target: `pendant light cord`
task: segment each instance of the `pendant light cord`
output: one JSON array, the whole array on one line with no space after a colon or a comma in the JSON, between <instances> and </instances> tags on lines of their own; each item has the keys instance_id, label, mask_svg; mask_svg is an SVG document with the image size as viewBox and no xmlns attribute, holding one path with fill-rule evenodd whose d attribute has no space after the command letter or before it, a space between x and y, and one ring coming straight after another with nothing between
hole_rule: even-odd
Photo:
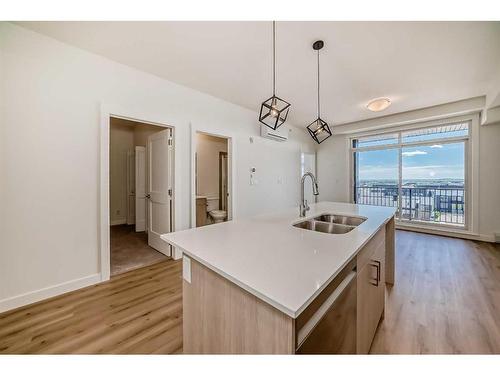
<instances>
[{"instance_id":1,"label":"pendant light cord","mask_svg":"<svg viewBox=\"0 0 500 375\"><path fill-rule=\"evenodd\" d=\"M317 106L318 114L318 118L320 118L320 71L319 52L319 48L317 51L317 74L318 78L317 85L317 95L318 101Z\"/></svg>"},{"instance_id":2,"label":"pendant light cord","mask_svg":"<svg viewBox=\"0 0 500 375\"><path fill-rule=\"evenodd\" d=\"M273 21L273 96L275 96L275 88L276 76L275 72L276 68L276 49L275 44L276 38L275 25L275 21Z\"/></svg>"}]
</instances>

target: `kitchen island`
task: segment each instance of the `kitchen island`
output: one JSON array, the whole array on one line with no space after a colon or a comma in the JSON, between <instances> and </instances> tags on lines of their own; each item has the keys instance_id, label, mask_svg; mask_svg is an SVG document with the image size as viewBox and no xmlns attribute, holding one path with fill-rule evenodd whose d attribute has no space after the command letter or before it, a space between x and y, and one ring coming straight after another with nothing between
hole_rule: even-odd
<instances>
[{"instance_id":1,"label":"kitchen island","mask_svg":"<svg viewBox=\"0 0 500 375\"><path fill-rule=\"evenodd\" d=\"M163 235L163 239L183 252L183 333L184 353L367 353L384 309L385 283L394 283L394 208L330 202L314 203L304 218L300 218L296 208L281 213L236 220ZM328 233L297 227L300 223L326 215L334 215L361 219L359 224L346 233Z\"/></svg>"}]
</instances>

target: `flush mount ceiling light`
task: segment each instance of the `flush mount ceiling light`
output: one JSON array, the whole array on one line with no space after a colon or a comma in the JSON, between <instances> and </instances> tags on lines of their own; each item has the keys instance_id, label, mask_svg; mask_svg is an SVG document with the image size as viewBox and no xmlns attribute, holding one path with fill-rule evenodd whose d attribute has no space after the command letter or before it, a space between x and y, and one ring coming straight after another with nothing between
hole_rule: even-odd
<instances>
[{"instance_id":1,"label":"flush mount ceiling light","mask_svg":"<svg viewBox=\"0 0 500 375\"><path fill-rule=\"evenodd\" d=\"M259 119L260 122L272 129L275 130L285 122L287 118L290 107L290 103L286 102L285 100L281 99L275 95L276 69L276 50L275 46L276 38L275 21L273 21L273 95L268 99L261 104Z\"/></svg>"},{"instance_id":2,"label":"flush mount ceiling light","mask_svg":"<svg viewBox=\"0 0 500 375\"><path fill-rule=\"evenodd\" d=\"M382 111L389 107L391 104L391 100L388 98L378 98L371 100L366 106L370 111L377 112Z\"/></svg>"},{"instance_id":3,"label":"flush mount ceiling light","mask_svg":"<svg viewBox=\"0 0 500 375\"><path fill-rule=\"evenodd\" d=\"M328 125L325 121L321 119L320 114L320 74L319 51L324 47L324 42L320 40L313 43L313 49L317 51L317 111L318 115L317 119L312 122L307 128L312 138L319 144L321 143L332 135L332 133Z\"/></svg>"}]
</instances>

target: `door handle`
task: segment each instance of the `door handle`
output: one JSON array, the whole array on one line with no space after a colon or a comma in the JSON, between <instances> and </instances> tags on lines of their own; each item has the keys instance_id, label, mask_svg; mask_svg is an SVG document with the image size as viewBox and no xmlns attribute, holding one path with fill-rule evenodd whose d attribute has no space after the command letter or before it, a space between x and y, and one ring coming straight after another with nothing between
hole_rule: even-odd
<instances>
[{"instance_id":1,"label":"door handle","mask_svg":"<svg viewBox=\"0 0 500 375\"><path fill-rule=\"evenodd\" d=\"M146 194L145 197L146 199L150 199L151 197L151 195L150 194Z\"/></svg>"},{"instance_id":2,"label":"door handle","mask_svg":"<svg viewBox=\"0 0 500 375\"><path fill-rule=\"evenodd\" d=\"M373 263L369 265L376 268L376 277L375 282L371 281L370 283L373 285L378 287L381 279L380 271L381 267L381 262L377 260L372 260Z\"/></svg>"}]
</instances>

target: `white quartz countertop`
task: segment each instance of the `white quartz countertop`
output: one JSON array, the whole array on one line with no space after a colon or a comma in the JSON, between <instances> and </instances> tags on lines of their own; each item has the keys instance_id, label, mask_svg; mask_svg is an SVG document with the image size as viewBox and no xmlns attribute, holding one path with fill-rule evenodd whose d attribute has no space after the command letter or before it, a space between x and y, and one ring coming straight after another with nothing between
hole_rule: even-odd
<instances>
[{"instance_id":1,"label":"white quartz countertop","mask_svg":"<svg viewBox=\"0 0 500 375\"><path fill-rule=\"evenodd\" d=\"M188 256L201 263L242 288L295 319L358 252L363 246L395 213L395 208L330 202L321 202L312 205L305 218L299 218L298 208L290 209L280 213L235 220L162 235L161 238L184 252ZM292 227L293 224L323 214L336 214L365 217L367 220L346 234L328 234Z\"/></svg>"}]
</instances>

